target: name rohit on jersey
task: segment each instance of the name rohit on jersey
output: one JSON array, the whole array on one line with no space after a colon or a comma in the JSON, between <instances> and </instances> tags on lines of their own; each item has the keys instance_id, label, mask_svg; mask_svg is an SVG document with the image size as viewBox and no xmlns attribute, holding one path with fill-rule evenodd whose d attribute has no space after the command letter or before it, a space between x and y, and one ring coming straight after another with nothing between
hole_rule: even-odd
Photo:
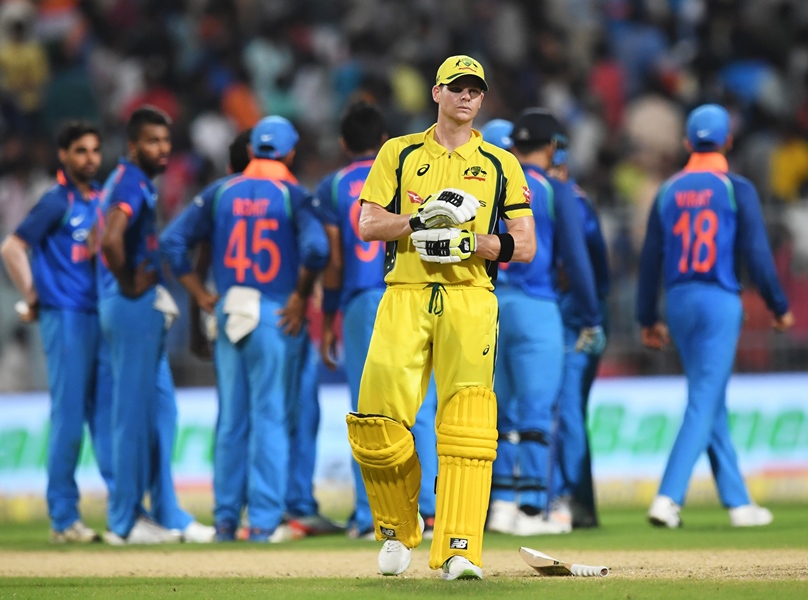
<instances>
[{"instance_id":1,"label":"name rohit on jersey","mask_svg":"<svg viewBox=\"0 0 808 600\"><path fill-rule=\"evenodd\" d=\"M266 216L270 202L269 199L244 199L238 198L233 201L232 210L233 216L250 217L259 217Z\"/></svg>"},{"instance_id":2,"label":"name rohit on jersey","mask_svg":"<svg viewBox=\"0 0 808 600\"><path fill-rule=\"evenodd\" d=\"M693 190L679 191L675 192L675 200L678 208L699 208L709 206L714 191L710 189L704 189L702 190Z\"/></svg>"}]
</instances>

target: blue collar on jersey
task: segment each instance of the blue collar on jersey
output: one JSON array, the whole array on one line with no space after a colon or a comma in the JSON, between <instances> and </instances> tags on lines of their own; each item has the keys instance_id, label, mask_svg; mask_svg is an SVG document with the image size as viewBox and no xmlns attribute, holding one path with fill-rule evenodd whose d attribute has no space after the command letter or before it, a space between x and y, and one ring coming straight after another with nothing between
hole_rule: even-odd
<instances>
[{"instance_id":1,"label":"blue collar on jersey","mask_svg":"<svg viewBox=\"0 0 808 600\"><path fill-rule=\"evenodd\" d=\"M90 200L94 198L100 188L98 182L94 181L90 181L91 194L90 198L85 199L81 191L75 183L67 175L66 171L62 169L59 169L56 175L56 179L59 186L62 187L67 194L74 193L76 197L86 200Z\"/></svg>"},{"instance_id":2,"label":"blue collar on jersey","mask_svg":"<svg viewBox=\"0 0 808 600\"><path fill-rule=\"evenodd\" d=\"M544 177L549 179L551 177L547 173L545 169L535 164L531 163L521 163L523 170L532 169L539 172Z\"/></svg>"},{"instance_id":3,"label":"blue collar on jersey","mask_svg":"<svg viewBox=\"0 0 808 600\"><path fill-rule=\"evenodd\" d=\"M128 171L133 171L140 181L147 186L149 193L156 193L157 190L152 181L138 165L126 158L122 157L119 160L119 164L124 167Z\"/></svg>"}]
</instances>

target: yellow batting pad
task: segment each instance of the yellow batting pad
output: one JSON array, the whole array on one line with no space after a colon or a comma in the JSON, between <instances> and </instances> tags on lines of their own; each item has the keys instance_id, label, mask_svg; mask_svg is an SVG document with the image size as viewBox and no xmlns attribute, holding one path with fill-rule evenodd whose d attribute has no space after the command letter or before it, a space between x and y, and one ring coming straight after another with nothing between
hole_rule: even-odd
<instances>
[{"instance_id":1,"label":"yellow batting pad","mask_svg":"<svg viewBox=\"0 0 808 600\"><path fill-rule=\"evenodd\" d=\"M450 399L443 412L442 420L437 429L437 451L439 460L434 537L430 557L430 568L439 569L449 557L456 555L463 556L478 566L482 567L483 528L488 507L492 475L492 464L496 457L498 432L496 428L497 412L496 397L493 391L484 387L470 387L462 390Z\"/></svg>"},{"instance_id":2,"label":"yellow batting pad","mask_svg":"<svg viewBox=\"0 0 808 600\"><path fill-rule=\"evenodd\" d=\"M414 439L410 431L399 422L384 416L349 413L346 418L348 429L348 435L354 458L360 466L374 520L376 537L380 541L386 538L397 539L410 549L421 544L422 534L418 519L418 500L421 478L421 466L415 450Z\"/></svg>"}]
</instances>

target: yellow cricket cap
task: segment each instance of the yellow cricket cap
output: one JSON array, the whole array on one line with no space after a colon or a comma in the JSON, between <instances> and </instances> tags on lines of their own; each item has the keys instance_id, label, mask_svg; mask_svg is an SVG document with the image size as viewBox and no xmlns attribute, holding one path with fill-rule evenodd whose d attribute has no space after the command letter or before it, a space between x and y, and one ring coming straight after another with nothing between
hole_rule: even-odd
<instances>
[{"instance_id":1,"label":"yellow cricket cap","mask_svg":"<svg viewBox=\"0 0 808 600\"><path fill-rule=\"evenodd\" d=\"M481 80L483 92L488 90L483 67L478 61L466 55L455 55L446 59L438 69L436 79L436 85L448 84L460 77L467 75L475 76Z\"/></svg>"}]
</instances>

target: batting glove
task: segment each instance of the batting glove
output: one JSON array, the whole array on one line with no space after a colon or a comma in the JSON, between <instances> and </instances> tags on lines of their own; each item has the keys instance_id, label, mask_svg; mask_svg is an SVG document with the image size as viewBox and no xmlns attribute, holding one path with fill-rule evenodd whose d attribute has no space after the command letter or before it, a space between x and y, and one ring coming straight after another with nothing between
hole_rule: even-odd
<instances>
[{"instance_id":1,"label":"batting glove","mask_svg":"<svg viewBox=\"0 0 808 600\"><path fill-rule=\"evenodd\" d=\"M606 336L601 326L595 326L593 327L586 327L581 329L575 346L575 350L590 355L598 355L602 353L606 345Z\"/></svg>"},{"instance_id":2,"label":"batting glove","mask_svg":"<svg viewBox=\"0 0 808 600\"><path fill-rule=\"evenodd\" d=\"M428 196L423 205L419 210L415 220L419 220L422 227L412 227L415 229L426 228L430 229L452 227L473 220L480 205L479 201L472 195L459 189L446 188Z\"/></svg>"},{"instance_id":3,"label":"batting glove","mask_svg":"<svg viewBox=\"0 0 808 600\"><path fill-rule=\"evenodd\" d=\"M430 229L422 231L417 231L411 234L414 245L419 254L421 260L428 262L447 263L455 263L469 258L475 251L477 244L476 234L472 232L455 228L444 228L442 229Z\"/></svg>"}]
</instances>

